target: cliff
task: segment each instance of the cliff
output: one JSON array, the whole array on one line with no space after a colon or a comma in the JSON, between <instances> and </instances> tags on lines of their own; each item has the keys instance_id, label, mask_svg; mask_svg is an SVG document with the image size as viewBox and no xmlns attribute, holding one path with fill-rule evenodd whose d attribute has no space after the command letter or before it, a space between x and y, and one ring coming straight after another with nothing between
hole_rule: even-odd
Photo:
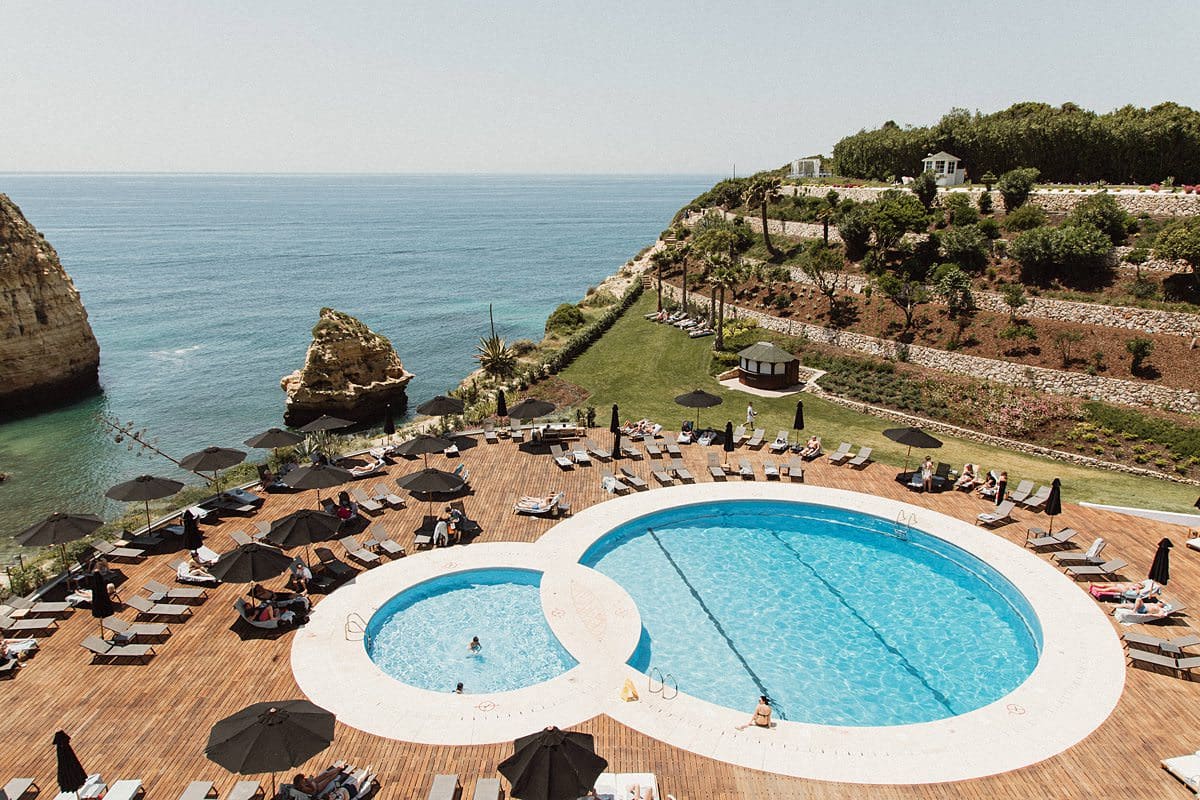
<instances>
[{"instance_id":1,"label":"cliff","mask_svg":"<svg viewBox=\"0 0 1200 800\"><path fill-rule=\"evenodd\" d=\"M287 424L295 426L303 425L323 414L364 422L380 418L387 403L401 415L407 404L405 388L414 375L405 370L389 339L372 331L356 318L329 308L322 308L318 322L312 330L313 340L308 349L304 367L284 377L280 385L287 395L284 419Z\"/></svg>"},{"instance_id":2,"label":"cliff","mask_svg":"<svg viewBox=\"0 0 1200 800\"><path fill-rule=\"evenodd\" d=\"M99 348L76 287L63 268L54 249L28 221L8 197L0 193L0 414L33 412L72 401L98 391Z\"/></svg>"}]
</instances>

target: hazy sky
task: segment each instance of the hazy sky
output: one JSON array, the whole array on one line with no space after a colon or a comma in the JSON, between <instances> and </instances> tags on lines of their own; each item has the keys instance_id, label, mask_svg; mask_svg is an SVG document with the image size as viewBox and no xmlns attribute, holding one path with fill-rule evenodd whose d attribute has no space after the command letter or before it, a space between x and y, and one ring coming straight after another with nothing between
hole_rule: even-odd
<instances>
[{"instance_id":1,"label":"hazy sky","mask_svg":"<svg viewBox=\"0 0 1200 800\"><path fill-rule=\"evenodd\" d=\"M520 2L283 1L0 2L0 171L673 172L742 174L830 148L842 135L886 121L926 125L953 106L992 111L1026 98L1058 104L1069 100L1101 112L1128 103L1151 105L1168 99L1200 108L1199 1L1171 0L1147 3L1043 0L910 2L850 0L839 2Z\"/></svg>"}]
</instances>

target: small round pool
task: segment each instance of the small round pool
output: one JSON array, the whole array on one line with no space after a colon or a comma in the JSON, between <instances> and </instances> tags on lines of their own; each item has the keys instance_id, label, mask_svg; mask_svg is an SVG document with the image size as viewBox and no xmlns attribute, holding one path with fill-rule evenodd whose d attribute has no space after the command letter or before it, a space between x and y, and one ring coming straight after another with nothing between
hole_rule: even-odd
<instances>
[{"instance_id":1,"label":"small round pool","mask_svg":"<svg viewBox=\"0 0 1200 800\"><path fill-rule=\"evenodd\" d=\"M546 621L540 599L541 572L521 569L493 568L452 573L417 584L390 599L369 619L364 640L369 657L387 674L407 684L432 691L452 691L460 681L466 693L509 691L540 683L569 670L578 664L557 640ZM482 649L473 655L467 647L474 635L479 637Z\"/></svg>"},{"instance_id":2,"label":"small round pool","mask_svg":"<svg viewBox=\"0 0 1200 800\"><path fill-rule=\"evenodd\" d=\"M1007 695L1029 676L1039 660L1042 632L1030 604L1001 574L977 558L939 538L875 516L824 505L781 501L750 500L694 504L653 513L620 525L590 547L580 561L612 578L634 597L643 621L642 639L629 663L644 672L672 676L682 692L728 707L750 711L761 694L767 694L783 719L827 725L880 726L926 722L967 713Z\"/></svg>"}]
</instances>

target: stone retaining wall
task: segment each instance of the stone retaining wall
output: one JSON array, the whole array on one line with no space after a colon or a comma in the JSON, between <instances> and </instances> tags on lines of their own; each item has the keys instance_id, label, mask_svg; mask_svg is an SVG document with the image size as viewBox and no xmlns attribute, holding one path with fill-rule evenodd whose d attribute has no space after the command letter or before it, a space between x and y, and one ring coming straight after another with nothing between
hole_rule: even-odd
<instances>
[{"instance_id":1,"label":"stone retaining wall","mask_svg":"<svg viewBox=\"0 0 1200 800\"><path fill-rule=\"evenodd\" d=\"M1109 402L1132 406L1156 407L1184 413L1200 413L1200 393L1137 382L1013 363L915 345L909 345L859 334L777 317L726 303L738 317L752 318L763 328L891 360L900 360L935 369L1010 385L1022 386L1061 395L1089 398L1099 397ZM693 293L689 299L701 307L707 307L709 298ZM663 291L678 300L679 288L665 283Z\"/></svg>"}]
</instances>

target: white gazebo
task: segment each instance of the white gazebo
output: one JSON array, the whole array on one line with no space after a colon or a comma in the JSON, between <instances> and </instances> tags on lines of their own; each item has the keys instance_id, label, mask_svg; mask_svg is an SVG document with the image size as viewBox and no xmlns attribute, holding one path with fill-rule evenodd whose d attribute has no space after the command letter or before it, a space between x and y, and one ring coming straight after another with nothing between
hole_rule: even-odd
<instances>
[{"instance_id":1,"label":"white gazebo","mask_svg":"<svg viewBox=\"0 0 1200 800\"><path fill-rule=\"evenodd\" d=\"M791 162L791 169L788 177L795 178L811 178L830 177L832 173L825 165L824 159L820 157L812 157L808 158L797 159Z\"/></svg>"},{"instance_id":2,"label":"white gazebo","mask_svg":"<svg viewBox=\"0 0 1200 800\"><path fill-rule=\"evenodd\" d=\"M922 172L932 172L936 176L937 186L953 186L962 184L966 179L966 174L961 159L944 151L940 151L934 154L926 155L923 161Z\"/></svg>"}]
</instances>

